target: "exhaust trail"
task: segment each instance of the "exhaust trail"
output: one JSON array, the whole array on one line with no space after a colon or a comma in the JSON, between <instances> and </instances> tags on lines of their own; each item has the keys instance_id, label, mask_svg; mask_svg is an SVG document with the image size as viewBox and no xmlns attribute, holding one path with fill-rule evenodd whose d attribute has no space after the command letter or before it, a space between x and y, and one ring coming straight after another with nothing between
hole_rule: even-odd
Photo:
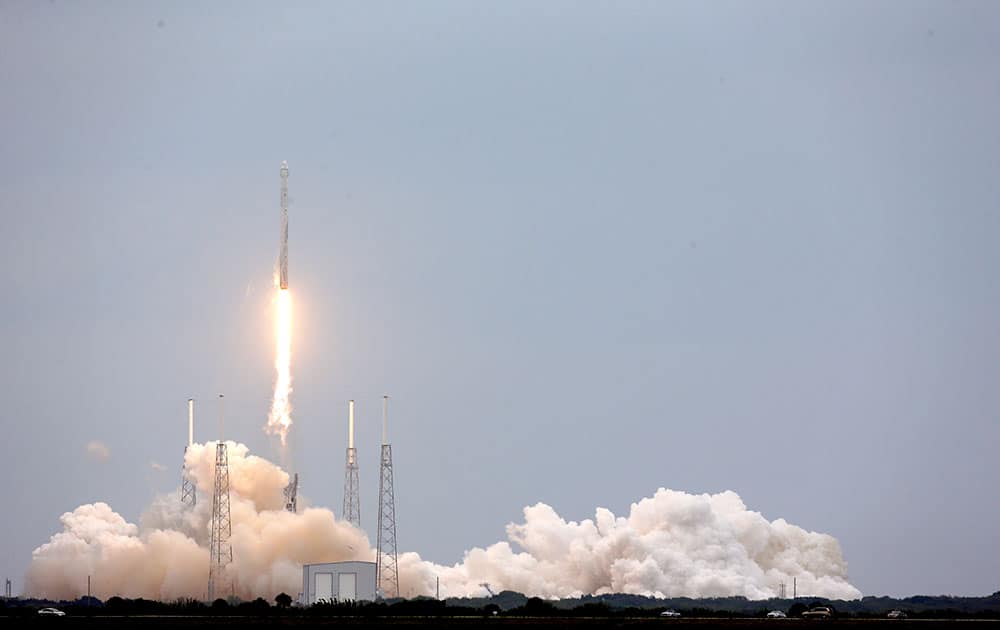
<instances>
[{"instance_id":1,"label":"exhaust trail","mask_svg":"<svg viewBox=\"0 0 1000 630\"><path fill-rule=\"evenodd\" d=\"M265 431L269 434L279 436L283 448L286 446L287 436L292 424L291 414L292 410L290 397L292 390L291 367L291 341L292 305L288 282L288 203L287 182L289 170L286 162L282 162L280 171L281 183L281 225L278 270L276 274L275 281L277 291L275 300L276 314L276 325L275 336L276 340L275 363L276 374L274 393Z\"/></svg>"}]
</instances>

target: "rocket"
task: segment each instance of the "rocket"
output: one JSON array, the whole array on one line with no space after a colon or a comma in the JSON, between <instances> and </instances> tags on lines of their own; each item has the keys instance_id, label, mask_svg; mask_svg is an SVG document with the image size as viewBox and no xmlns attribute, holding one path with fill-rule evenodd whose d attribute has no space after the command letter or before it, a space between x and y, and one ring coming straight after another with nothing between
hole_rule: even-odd
<instances>
[{"instance_id":1,"label":"rocket","mask_svg":"<svg viewBox=\"0 0 1000 630\"><path fill-rule=\"evenodd\" d=\"M288 201L287 182L289 170L288 169L287 161L283 161L280 168L281 186L281 225L280 242L279 265L279 286L281 290L288 290Z\"/></svg>"}]
</instances>

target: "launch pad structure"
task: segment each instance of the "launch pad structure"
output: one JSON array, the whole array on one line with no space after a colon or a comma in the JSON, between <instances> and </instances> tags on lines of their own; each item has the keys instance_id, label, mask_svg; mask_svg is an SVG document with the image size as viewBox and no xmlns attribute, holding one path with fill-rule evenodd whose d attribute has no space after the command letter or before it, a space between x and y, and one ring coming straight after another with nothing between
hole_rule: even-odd
<instances>
[{"instance_id":1,"label":"launch pad structure","mask_svg":"<svg viewBox=\"0 0 1000 630\"><path fill-rule=\"evenodd\" d=\"M233 559L231 542L230 487L227 446L222 436L222 429L224 421L224 397L220 393L220 437L216 448L215 477L212 510L210 542L210 561L208 585L208 599L213 602L225 589L227 568ZM230 580L227 595L233 595L233 585Z\"/></svg>"},{"instance_id":2,"label":"launch pad structure","mask_svg":"<svg viewBox=\"0 0 1000 630\"><path fill-rule=\"evenodd\" d=\"M292 513L297 513L297 493L299 482L299 477L298 473L294 473L288 485L284 489L285 510Z\"/></svg>"},{"instance_id":3,"label":"launch pad structure","mask_svg":"<svg viewBox=\"0 0 1000 630\"><path fill-rule=\"evenodd\" d=\"M379 497L377 527L376 583L384 598L399 597L399 587L397 559L396 522L394 500L394 484L391 446L388 441L387 432L388 396L383 396L383 424L379 486Z\"/></svg>"},{"instance_id":4,"label":"launch pad structure","mask_svg":"<svg viewBox=\"0 0 1000 630\"><path fill-rule=\"evenodd\" d=\"M181 501L183 505L190 509L195 508L197 501L196 488L194 482L186 472L186 460L182 466ZM193 443L193 413L194 399L188 399L188 444L185 450L185 455Z\"/></svg>"},{"instance_id":5,"label":"launch pad structure","mask_svg":"<svg viewBox=\"0 0 1000 630\"><path fill-rule=\"evenodd\" d=\"M227 444L224 440L224 395L219 393L220 413L220 436L216 445L209 548L210 561L207 593L209 601L235 594L235 585L229 571L233 558L229 467ZM384 598L396 598L400 596L398 569L397 536L394 490L394 473L391 445L388 440L388 395L383 397L383 420L380 458L376 561L374 568L376 594ZM349 408L348 446L346 452L344 486L343 519L360 529L360 492L358 459L354 441L355 400L350 400ZM278 278L279 291L288 291L288 164L283 160L280 170L281 184L280 195L281 217ZM182 475L181 502L186 509L194 509L197 504L196 485L184 467ZM295 473L284 490L284 509L296 514L299 474ZM188 399L188 443L185 453L193 444L194 399Z\"/></svg>"},{"instance_id":6,"label":"launch pad structure","mask_svg":"<svg viewBox=\"0 0 1000 630\"><path fill-rule=\"evenodd\" d=\"M354 444L354 422L355 400L349 400L349 409L348 447L346 452L344 492L342 518L360 529L360 505L359 472L356 450Z\"/></svg>"}]
</instances>

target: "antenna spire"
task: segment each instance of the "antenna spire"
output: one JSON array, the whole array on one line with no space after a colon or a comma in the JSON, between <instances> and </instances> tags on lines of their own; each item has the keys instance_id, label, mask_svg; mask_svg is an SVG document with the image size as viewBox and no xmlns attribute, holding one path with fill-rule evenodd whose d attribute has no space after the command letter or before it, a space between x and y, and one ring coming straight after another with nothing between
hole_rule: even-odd
<instances>
[{"instance_id":1,"label":"antenna spire","mask_svg":"<svg viewBox=\"0 0 1000 630\"><path fill-rule=\"evenodd\" d=\"M360 529L360 502L359 479L359 470L354 443L354 400L349 400L349 438L346 456L343 506L342 517Z\"/></svg>"},{"instance_id":2,"label":"antenna spire","mask_svg":"<svg viewBox=\"0 0 1000 630\"><path fill-rule=\"evenodd\" d=\"M182 463L182 476L181 499L182 504L190 508L194 508L197 502L195 485L193 481L189 476L185 468L185 464ZM188 399L188 445L185 449L185 454L193 443L194 399Z\"/></svg>"}]
</instances>

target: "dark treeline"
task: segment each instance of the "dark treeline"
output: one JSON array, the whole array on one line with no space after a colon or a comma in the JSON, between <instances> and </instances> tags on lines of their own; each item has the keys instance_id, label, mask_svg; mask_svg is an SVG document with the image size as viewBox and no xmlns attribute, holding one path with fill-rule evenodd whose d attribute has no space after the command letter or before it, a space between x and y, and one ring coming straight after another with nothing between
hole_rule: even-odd
<instances>
[{"instance_id":1,"label":"dark treeline","mask_svg":"<svg viewBox=\"0 0 1000 630\"><path fill-rule=\"evenodd\" d=\"M676 610L686 617L737 618L764 617L769 611L779 610L794 618L815 605L826 605L833 609L837 617L848 618L884 617L890 610L903 610L910 618L1000 618L1000 592L987 597L920 596L901 599L869 596L859 600L826 600L813 598L754 600L738 597L697 599L681 598L661 599L632 595L606 595L557 600L544 600L506 591L489 598L435 600L431 598L400 599L376 602L337 602L317 604L307 608L292 605L292 598L283 593L270 602L261 598L251 601L217 599L211 604L192 599L182 599L170 602L113 597L105 601L93 598L57 602L31 599L0 600L0 616L31 616L42 607L56 607L70 615L159 615L319 616L388 617L392 616L445 617L503 616L508 617L655 617L665 610Z\"/></svg>"}]
</instances>

